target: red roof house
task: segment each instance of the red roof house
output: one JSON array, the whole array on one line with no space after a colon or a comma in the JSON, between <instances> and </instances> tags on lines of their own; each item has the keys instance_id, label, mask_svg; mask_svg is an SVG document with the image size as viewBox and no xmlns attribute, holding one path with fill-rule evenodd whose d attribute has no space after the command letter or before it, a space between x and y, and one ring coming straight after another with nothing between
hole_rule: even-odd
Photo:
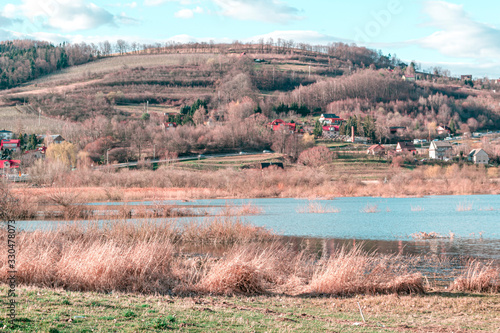
<instances>
[{"instance_id":1,"label":"red roof house","mask_svg":"<svg viewBox=\"0 0 500 333\"><path fill-rule=\"evenodd\" d=\"M19 139L15 139L13 140L1 140L0 147L1 150L7 149L14 150L20 150L20 141Z\"/></svg>"},{"instance_id":2,"label":"red roof house","mask_svg":"<svg viewBox=\"0 0 500 333\"><path fill-rule=\"evenodd\" d=\"M280 119L277 119L275 120L269 124L271 127L273 131L277 131L288 130L294 132L296 131L296 124L294 123L288 123Z\"/></svg>"},{"instance_id":3,"label":"red roof house","mask_svg":"<svg viewBox=\"0 0 500 333\"><path fill-rule=\"evenodd\" d=\"M372 155L380 155L385 153L385 147L379 144L378 144L370 146L367 150L367 154Z\"/></svg>"},{"instance_id":4,"label":"red roof house","mask_svg":"<svg viewBox=\"0 0 500 333\"><path fill-rule=\"evenodd\" d=\"M21 161L19 160L0 160L0 169L8 169L19 168L20 166Z\"/></svg>"}]
</instances>

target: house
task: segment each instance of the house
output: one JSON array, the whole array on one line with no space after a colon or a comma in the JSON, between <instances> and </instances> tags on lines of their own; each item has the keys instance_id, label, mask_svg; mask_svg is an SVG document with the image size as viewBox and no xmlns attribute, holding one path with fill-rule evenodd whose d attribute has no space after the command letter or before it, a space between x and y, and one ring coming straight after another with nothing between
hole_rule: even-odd
<instances>
[{"instance_id":1,"label":"house","mask_svg":"<svg viewBox=\"0 0 500 333\"><path fill-rule=\"evenodd\" d=\"M288 123L284 121L281 119L277 119L272 122L268 124L272 129L274 131L288 131L295 132L296 130L296 124L294 123Z\"/></svg>"},{"instance_id":2,"label":"house","mask_svg":"<svg viewBox=\"0 0 500 333\"><path fill-rule=\"evenodd\" d=\"M474 149L469 153L468 157L469 161L475 162L473 163L475 164L488 164L489 162L489 157L487 153L482 149Z\"/></svg>"},{"instance_id":3,"label":"house","mask_svg":"<svg viewBox=\"0 0 500 333\"><path fill-rule=\"evenodd\" d=\"M417 151L416 148L413 143L409 142L398 142L396 149L396 152L399 153L410 153L414 155Z\"/></svg>"},{"instance_id":4,"label":"house","mask_svg":"<svg viewBox=\"0 0 500 333\"><path fill-rule=\"evenodd\" d=\"M18 139L14 139L16 140L1 140L0 149L1 150L10 149L8 150L15 151L20 151L20 140Z\"/></svg>"},{"instance_id":5,"label":"house","mask_svg":"<svg viewBox=\"0 0 500 333\"><path fill-rule=\"evenodd\" d=\"M281 162L272 162L268 163L260 163L261 167L261 169L264 169L272 167L283 169L284 169L284 164Z\"/></svg>"},{"instance_id":6,"label":"house","mask_svg":"<svg viewBox=\"0 0 500 333\"><path fill-rule=\"evenodd\" d=\"M464 81L468 80L472 80L472 75L461 75L461 80Z\"/></svg>"},{"instance_id":7,"label":"house","mask_svg":"<svg viewBox=\"0 0 500 333\"><path fill-rule=\"evenodd\" d=\"M406 81L416 81L416 76L413 74L404 74L402 77L403 80Z\"/></svg>"},{"instance_id":8,"label":"house","mask_svg":"<svg viewBox=\"0 0 500 333\"><path fill-rule=\"evenodd\" d=\"M14 133L10 131L6 130L1 130L0 133L0 140L10 140L14 137Z\"/></svg>"},{"instance_id":9,"label":"house","mask_svg":"<svg viewBox=\"0 0 500 333\"><path fill-rule=\"evenodd\" d=\"M12 160L8 159L10 160L0 160L0 169L10 169L19 168L20 166L21 161L19 160Z\"/></svg>"},{"instance_id":10,"label":"house","mask_svg":"<svg viewBox=\"0 0 500 333\"><path fill-rule=\"evenodd\" d=\"M436 130L439 136L440 135L447 134L447 135L451 134L451 128L447 126L438 126L436 129Z\"/></svg>"},{"instance_id":11,"label":"house","mask_svg":"<svg viewBox=\"0 0 500 333\"><path fill-rule=\"evenodd\" d=\"M370 146L367 150L367 154L370 155L379 155L379 156L384 154L385 152L385 147L380 144Z\"/></svg>"},{"instance_id":12,"label":"house","mask_svg":"<svg viewBox=\"0 0 500 333\"><path fill-rule=\"evenodd\" d=\"M323 133L324 132L339 132L340 128L338 125L324 125L326 126L322 126Z\"/></svg>"},{"instance_id":13,"label":"house","mask_svg":"<svg viewBox=\"0 0 500 333\"><path fill-rule=\"evenodd\" d=\"M162 124L162 128L165 130L173 129L177 127L178 126L177 123L173 122L163 122Z\"/></svg>"},{"instance_id":14,"label":"house","mask_svg":"<svg viewBox=\"0 0 500 333\"><path fill-rule=\"evenodd\" d=\"M446 160L451 158L452 156L452 146L449 142L441 141L432 141L430 145L429 152L429 158L432 159Z\"/></svg>"},{"instance_id":15,"label":"house","mask_svg":"<svg viewBox=\"0 0 500 333\"><path fill-rule=\"evenodd\" d=\"M60 135L58 134L55 135L39 135L38 138L39 141L44 141L46 146L47 146L52 143L59 144L66 140Z\"/></svg>"},{"instance_id":16,"label":"house","mask_svg":"<svg viewBox=\"0 0 500 333\"><path fill-rule=\"evenodd\" d=\"M343 119L334 114L322 114L318 120L319 120L319 122L325 125L341 125Z\"/></svg>"},{"instance_id":17,"label":"house","mask_svg":"<svg viewBox=\"0 0 500 333\"><path fill-rule=\"evenodd\" d=\"M390 134L395 134L399 131L403 131L407 129L406 127L400 126L391 126L393 127L389 127Z\"/></svg>"},{"instance_id":18,"label":"house","mask_svg":"<svg viewBox=\"0 0 500 333\"><path fill-rule=\"evenodd\" d=\"M43 147L36 148L35 150L26 151L24 152L25 156L32 156L36 159L44 158L45 156L46 151L47 147L43 146Z\"/></svg>"}]
</instances>

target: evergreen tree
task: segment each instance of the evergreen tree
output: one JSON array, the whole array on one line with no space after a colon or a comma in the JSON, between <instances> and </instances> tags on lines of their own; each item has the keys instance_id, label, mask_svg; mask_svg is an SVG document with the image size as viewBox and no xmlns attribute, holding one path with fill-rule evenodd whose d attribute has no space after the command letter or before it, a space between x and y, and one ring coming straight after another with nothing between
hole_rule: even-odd
<instances>
[{"instance_id":1,"label":"evergreen tree","mask_svg":"<svg viewBox=\"0 0 500 333\"><path fill-rule=\"evenodd\" d=\"M451 134L455 134L457 129L456 126L456 124L453 118L451 118L449 123L449 127L451 132Z\"/></svg>"},{"instance_id":2,"label":"evergreen tree","mask_svg":"<svg viewBox=\"0 0 500 333\"><path fill-rule=\"evenodd\" d=\"M315 127L313 133L315 137L321 137L322 135L322 126L319 120L317 120L315 124Z\"/></svg>"}]
</instances>

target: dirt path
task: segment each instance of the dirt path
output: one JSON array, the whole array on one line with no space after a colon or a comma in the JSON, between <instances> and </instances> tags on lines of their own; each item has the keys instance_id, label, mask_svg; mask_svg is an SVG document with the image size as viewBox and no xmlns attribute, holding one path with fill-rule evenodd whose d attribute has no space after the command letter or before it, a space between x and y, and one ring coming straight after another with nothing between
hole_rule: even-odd
<instances>
[{"instance_id":1,"label":"dirt path","mask_svg":"<svg viewBox=\"0 0 500 333\"><path fill-rule=\"evenodd\" d=\"M13 96L36 95L40 95L54 93L61 93L69 91L89 85L102 81L104 79L95 79L89 81L73 83L69 84L52 87L49 87L31 90L13 93L8 93L3 96ZM26 88L34 87L30 86Z\"/></svg>"}]
</instances>

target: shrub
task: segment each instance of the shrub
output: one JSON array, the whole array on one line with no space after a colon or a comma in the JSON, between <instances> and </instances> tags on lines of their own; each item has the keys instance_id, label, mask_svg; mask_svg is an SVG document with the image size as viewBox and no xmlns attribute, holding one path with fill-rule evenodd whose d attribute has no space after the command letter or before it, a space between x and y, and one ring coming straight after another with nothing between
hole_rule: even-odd
<instances>
[{"instance_id":1,"label":"shrub","mask_svg":"<svg viewBox=\"0 0 500 333\"><path fill-rule=\"evenodd\" d=\"M327 147L321 146L310 148L304 151L300 154L298 159L298 163L308 166L314 167L318 167L332 162L333 154Z\"/></svg>"}]
</instances>

